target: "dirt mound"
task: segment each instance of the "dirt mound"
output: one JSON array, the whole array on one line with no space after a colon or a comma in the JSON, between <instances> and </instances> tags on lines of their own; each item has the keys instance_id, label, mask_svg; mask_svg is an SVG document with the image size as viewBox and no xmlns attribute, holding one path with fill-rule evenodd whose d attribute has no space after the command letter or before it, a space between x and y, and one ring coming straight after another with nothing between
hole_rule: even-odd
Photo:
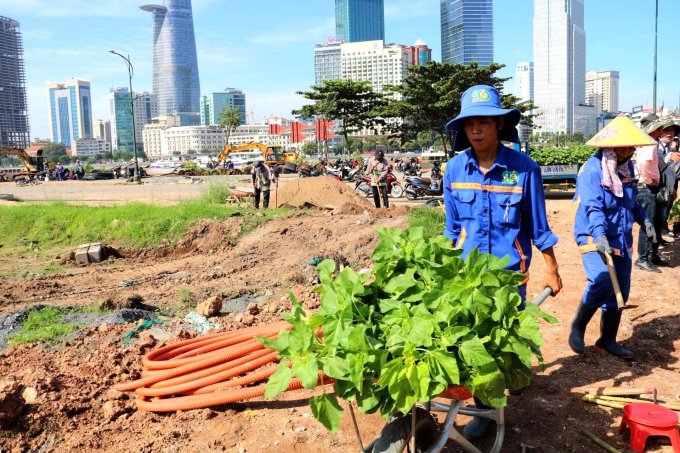
<instances>
[{"instance_id":1,"label":"dirt mound","mask_svg":"<svg viewBox=\"0 0 680 453\"><path fill-rule=\"evenodd\" d=\"M277 207L283 207L332 209L338 208L345 205L354 205L355 210L360 209L359 213L371 208L371 204L353 190L343 183L332 178L326 177L315 177L311 178L299 178L295 180L284 180L280 183L278 194L273 197Z\"/></svg>"}]
</instances>

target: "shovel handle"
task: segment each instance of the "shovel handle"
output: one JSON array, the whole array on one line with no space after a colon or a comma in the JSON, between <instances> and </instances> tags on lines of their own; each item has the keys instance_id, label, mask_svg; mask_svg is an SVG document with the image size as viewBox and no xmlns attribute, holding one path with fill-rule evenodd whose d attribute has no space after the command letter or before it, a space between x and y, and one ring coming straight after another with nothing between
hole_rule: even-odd
<instances>
[{"instance_id":1,"label":"shovel handle","mask_svg":"<svg viewBox=\"0 0 680 453\"><path fill-rule=\"evenodd\" d=\"M611 254L607 253L603 253L605 261L607 265L615 294L618 309L621 310L625 307L625 305L622 294L620 288L613 261Z\"/></svg>"},{"instance_id":2,"label":"shovel handle","mask_svg":"<svg viewBox=\"0 0 680 453\"><path fill-rule=\"evenodd\" d=\"M553 291L551 287L545 287L541 293L539 295L534 302L535 306L540 306L547 298L553 294Z\"/></svg>"}]
</instances>

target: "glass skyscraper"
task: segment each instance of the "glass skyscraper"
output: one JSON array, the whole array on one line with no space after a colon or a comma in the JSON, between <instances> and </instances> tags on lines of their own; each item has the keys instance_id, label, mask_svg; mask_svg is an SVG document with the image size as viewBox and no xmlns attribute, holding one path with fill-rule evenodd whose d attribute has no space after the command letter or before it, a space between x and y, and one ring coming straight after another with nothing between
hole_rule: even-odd
<instances>
[{"instance_id":1,"label":"glass skyscraper","mask_svg":"<svg viewBox=\"0 0 680 453\"><path fill-rule=\"evenodd\" d=\"M134 152L133 127L133 119L131 109L131 97L128 88L118 88L110 90L109 98L111 123L112 149L120 153L126 153L132 155Z\"/></svg>"},{"instance_id":2,"label":"glass skyscraper","mask_svg":"<svg viewBox=\"0 0 680 453\"><path fill-rule=\"evenodd\" d=\"M441 22L442 63L457 63L464 64L475 62L482 66L487 66L493 62L493 21L492 0L440 0Z\"/></svg>"},{"instance_id":3,"label":"glass skyscraper","mask_svg":"<svg viewBox=\"0 0 680 453\"><path fill-rule=\"evenodd\" d=\"M0 145L25 149L30 145L27 101L25 79L22 41L18 22L12 19L0 16Z\"/></svg>"},{"instance_id":4,"label":"glass skyscraper","mask_svg":"<svg viewBox=\"0 0 680 453\"><path fill-rule=\"evenodd\" d=\"M566 133L583 132L588 134L595 133L595 107L585 105L586 43L586 36L584 28L584 0L534 0L533 44L534 50L534 103L537 107L538 116L533 120L540 133Z\"/></svg>"},{"instance_id":5,"label":"glass skyscraper","mask_svg":"<svg viewBox=\"0 0 680 453\"><path fill-rule=\"evenodd\" d=\"M93 138L93 127L90 86L90 81L79 79L73 79L65 83L48 83L49 116L51 139L54 143L62 143L68 148L72 148L76 139Z\"/></svg>"},{"instance_id":6,"label":"glass skyscraper","mask_svg":"<svg viewBox=\"0 0 680 453\"><path fill-rule=\"evenodd\" d=\"M163 5L145 5L140 8L153 14L153 92L158 98L159 116L179 116L181 125L198 125L200 121L199 113L200 109L200 86L193 21L191 0L165 0Z\"/></svg>"},{"instance_id":7,"label":"glass skyscraper","mask_svg":"<svg viewBox=\"0 0 680 453\"><path fill-rule=\"evenodd\" d=\"M344 42L354 42L380 40L384 40L384 0L335 0L336 29L336 40Z\"/></svg>"},{"instance_id":8,"label":"glass skyscraper","mask_svg":"<svg viewBox=\"0 0 680 453\"><path fill-rule=\"evenodd\" d=\"M234 88L226 88L224 92L220 93L213 93L209 95L201 97L201 126L215 125L219 125L221 112L226 109L235 108L239 112L240 125L246 124L246 96L242 91Z\"/></svg>"}]
</instances>

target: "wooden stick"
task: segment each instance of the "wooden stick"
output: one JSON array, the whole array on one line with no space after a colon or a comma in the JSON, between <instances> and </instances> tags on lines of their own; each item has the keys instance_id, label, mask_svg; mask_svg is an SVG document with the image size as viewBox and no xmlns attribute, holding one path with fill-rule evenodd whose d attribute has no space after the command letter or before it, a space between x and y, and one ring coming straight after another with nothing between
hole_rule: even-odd
<instances>
[{"instance_id":1,"label":"wooden stick","mask_svg":"<svg viewBox=\"0 0 680 453\"><path fill-rule=\"evenodd\" d=\"M663 407L676 411L680 411L680 405L678 405L667 403L658 403L660 402L655 403L652 401L630 398L619 397L615 396L599 395L595 399L632 403L656 404Z\"/></svg>"},{"instance_id":2,"label":"wooden stick","mask_svg":"<svg viewBox=\"0 0 680 453\"><path fill-rule=\"evenodd\" d=\"M620 387L610 388L602 387L600 388L588 388L584 390L586 394L608 395L612 396L631 395L654 394L654 388L630 388Z\"/></svg>"},{"instance_id":3,"label":"wooden stick","mask_svg":"<svg viewBox=\"0 0 680 453\"><path fill-rule=\"evenodd\" d=\"M625 304L620 288L614 265L612 256L608 253L604 253L605 259L609 272L616 298L617 304L618 309L621 310L625 308Z\"/></svg>"},{"instance_id":4,"label":"wooden stick","mask_svg":"<svg viewBox=\"0 0 680 453\"><path fill-rule=\"evenodd\" d=\"M622 453L621 451L616 449L607 443L602 440L594 434L584 429L579 429L579 433L584 436L588 438L603 449L611 453Z\"/></svg>"},{"instance_id":5,"label":"wooden stick","mask_svg":"<svg viewBox=\"0 0 680 453\"><path fill-rule=\"evenodd\" d=\"M582 397L583 402L584 401L596 404L603 406L619 409L623 409L625 405L624 403L609 401L602 400L592 395L586 395Z\"/></svg>"}]
</instances>

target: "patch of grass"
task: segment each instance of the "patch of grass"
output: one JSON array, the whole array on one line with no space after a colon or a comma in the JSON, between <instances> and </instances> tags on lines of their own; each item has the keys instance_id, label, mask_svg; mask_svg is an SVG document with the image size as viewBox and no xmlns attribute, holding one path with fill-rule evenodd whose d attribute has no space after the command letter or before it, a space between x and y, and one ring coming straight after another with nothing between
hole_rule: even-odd
<instances>
[{"instance_id":1,"label":"patch of grass","mask_svg":"<svg viewBox=\"0 0 680 453\"><path fill-rule=\"evenodd\" d=\"M41 341L49 342L53 342L57 340L61 337L69 334L80 326L74 323L66 322L63 321L64 316L76 313L90 313L100 315L108 314L108 311L101 309L96 303L92 303L86 306L75 308L69 308L47 307L37 310L31 311L23 322L21 330L8 336L8 339L11 344L16 345Z\"/></svg>"},{"instance_id":2,"label":"patch of grass","mask_svg":"<svg viewBox=\"0 0 680 453\"><path fill-rule=\"evenodd\" d=\"M182 311L192 309L195 302L195 297L191 290L187 288L180 288L177 295L178 311Z\"/></svg>"},{"instance_id":3,"label":"patch of grass","mask_svg":"<svg viewBox=\"0 0 680 453\"><path fill-rule=\"evenodd\" d=\"M203 193L201 199L203 201L212 204L219 204L224 205L227 201L231 194L230 190L225 183L217 183L211 182Z\"/></svg>"},{"instance_id":4,"label":"patch of grass","mask_svg":"<svg viewBox=\"0 0 680 453\"><path fill-rule=\"evenodd\" d=\"M105 206L97 207L68 205L64 203L36 204L8 207L0 206L0 235L6 243L18 244L21 239L37 240L44 249L90 242L101 242L130 247L147 247L176 242L188 229L195 220L202 219L224 220L234 215L242 215L248 219L244 224L241 234L245 234L261 223L273 217L287 214L289 210L281 209L261 211L265 215L257 217L254 210L225 206L202 199L183 203L173 206L158 206L140 203L133 203L120 206ZM217 197L223 190L218 188L209 198Z\"/></svg>"},{"instance_id":5,"label":"patch of grass","mask_svg":"<svg viewBox=\"0 0 680 453\"><path fill-rule=\"evenodd\" d=\"M409 227L423 227L425 236L428 237L434 237L442 235L445 227L445 214L444 209L432 207L421 207L412 211L408 215Z\"/></svg>"},{"instance_id":6,"label":"patch of grass","mask_svg":"<svg viewBox=\"0 0 680 453\"><path fill-rule=\"evenodd\" d=\"M15 345L40 341L53 341L62 336L71 333L76 325L69 323L63 323L64 310L54 307L46 307L40 310L36 310L31 312L23 323L21 331L11 335L8 338L11 343Z\"/></svg>"}]
</instances>

